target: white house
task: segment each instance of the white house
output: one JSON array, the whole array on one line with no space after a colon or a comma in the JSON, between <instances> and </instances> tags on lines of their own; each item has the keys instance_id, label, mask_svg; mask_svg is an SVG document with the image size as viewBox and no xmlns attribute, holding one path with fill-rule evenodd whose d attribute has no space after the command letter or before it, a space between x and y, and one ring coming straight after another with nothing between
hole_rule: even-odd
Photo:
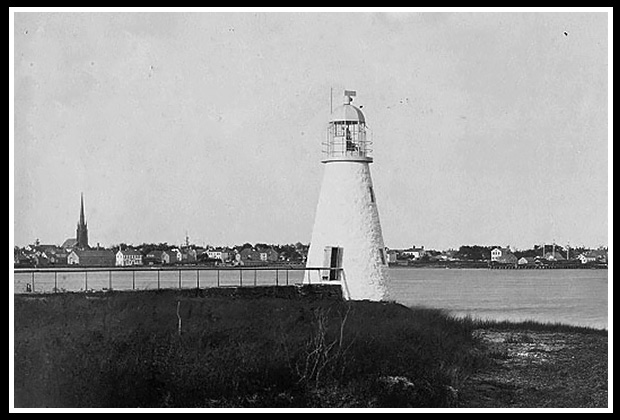
<instances>
[{"instance_id":1,"label":"white house","mask_svg":"<svg viewBox=\"0 0 620 420\"><path fill-rule=\"evenodd\" d=\"M217 260L225 262L235 259L234 253L235 255L235 250L230 250L227 248L211 248L204 252L208 255L209 259Z\"/></svg>"},{"instance_id":2,"label":"white house","mask_svg":"<svg viewBox=\"0 0 620 420\"><path fill-rule=\"evenodd\" d=\"M143 264L142 259L142 254L136 250L130 249L126 249L124 250L119 250L116 254L116 266L128 266L141 265Z\"/></svg>"},{"instance_id":3,"label":"white house","mask_svg":"<svg viewBox=\"0 0 620 420\"><path fill-rule=\"evenodd\" d=\"M211 259L223 261L222 254L222 250L220 249L209 249L211 250L207 250L206 253L208 255L209 259Z\"/></svg>"},{"instance_id":4,"label":"white house","mask_svg":"<svg viewBox=\"0 0 620 420\"><path fill-rule=\"evenodd\" d=\"M70 265L79 265L79 261L80 261L78 254L76 251L77 250L73 250L68 254L67 259L67 264Z\"/></svg>"},{"instance_id":5,"label":"white house","mask_svg":"<svg viewBox=\"0 0 620 420\"><path fill-rule=\"evenodd\" d=\"M510 248L506 247L507 248L496 247L491 252L491 262L510 263L516 263L517 259L515 255L511 252Z\"/></svg>"},{"instance_id":6,"label":"white house","mask_svg":"<svg viewBox=\"0 0 620 420\"><path fill-rule=\"evenodd\" d=\"M413 257L415 259L419 259L426 255L426 251L425 251L423 246L421 247L415 247L415 246L408 249L403 250L400 252L402 256L404 256L409 258Z\"/></svg>"}]
</instances>

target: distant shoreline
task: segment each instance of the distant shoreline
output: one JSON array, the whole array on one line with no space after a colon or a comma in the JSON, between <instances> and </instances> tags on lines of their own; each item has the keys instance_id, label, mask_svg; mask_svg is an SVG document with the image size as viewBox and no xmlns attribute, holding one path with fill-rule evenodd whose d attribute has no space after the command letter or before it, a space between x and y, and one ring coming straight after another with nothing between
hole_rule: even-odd
<instances>
[{"instance_id":1,"label":"distant shoreline","mask_svg":"<svg viewBox=\"0 0 620 420\"><path fill-rule=\"evenodd\" d=\"M304 263L294 264L284 263L282 264L260 265L204 265L198 264L160 265L110 266L66 265L49 265L36 267L24 265L13 266L13 270L35 271L74 270L76 271L94 269L127 271L138 270L236 270L240 269L253 270L287 270L285 269L297 270L306 268ZM422 268L445 269L494 269L486 262L442 262L440 263L421 263L407 264L389 263L387 267L398 269L412 269ZM565 265L559 264L542 267L530 266L521 266L513 264L496 265L502 269L532 270L543 269L582 269L586 270L595 269L608 269L608 265L595 265L581 264Z\"/></svg>"},{"instance_id":2,"label":"distant shoreline","mask_svg":"<svg viewBox=\"0 0 620 420\"><path fill-rule=\"evenodd\" d=\"M475 263L455 264L435 263L423 264L413 264L409 265L401 264L389 264L389 268L402 269L417 269L421 268L444 269L483 269L487 270L492 269L530 270L542 270L551 269L556 270L560 269L571 270L575 270L608 269L607 265L589 266L590 265L581 266L577 265L565 266L560 265L543 267L527 266L520 266L512 264L493 268L488 265L488 263Z\"/></svg>"}]
</instances>

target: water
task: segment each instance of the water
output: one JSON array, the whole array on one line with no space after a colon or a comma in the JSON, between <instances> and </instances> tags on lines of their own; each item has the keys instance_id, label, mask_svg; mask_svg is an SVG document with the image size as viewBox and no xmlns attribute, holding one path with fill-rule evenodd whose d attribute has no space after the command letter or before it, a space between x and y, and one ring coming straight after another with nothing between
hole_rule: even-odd
<instances>
[{"instance_id":1,"label":"water","mask_svg":"<svg viewBox=\"0 0 620 420\"><path fill-rule=\"evenodd\" d=\"M584 269L520 270L456 269L399 269L395 268L390 270L390 298L408 306L417 305L445 309L457 316L470 316L483 319L519 321L530 320L542 322L559 322L567 324L607 329L608 325L608 270L590 270Z\"/></svg>"},{"instance_id":2,"label":"water","mask_svg":"<svg viewBox=\"0 0 620 420\"><path fill-rule=\"evenodd\" d=\"M476 318L497 320L555 322L606 329L608 325L608 270L559 270L424 269L420 268L392 268L390 272L389 298L408 306L423 306L444 309L457 316L471 316ZM35 292L52 292L55 286L61 291L102 290L109 288L111 282L114 290L147 289L156 289L158 285L157 269L140 271L113 271L111 275L108 271L70 272L58 273L55 279L52 272L39 272L35 274ZM257 270L255 281L254 270L244 271L241 279L238 271L219 270L219 286L258 285L266 285L285 284L293 284L302 282L303 271L270 270ZM177 288L214 287L218 285L217 270L189 270L180 272L173 270L159 272L159 288ZM25 292L27 284L32 283L31 273L15 273L14 292Z\"/></svg>"},{"instance_id":3,"label":"water","mask_svg":"<svg viewBox=\"0 0 620 420\"><path fill-rule=\"evenodd\" d=\"M52 271L37 271L34 276L34 291L38 292L69 291L99 291L111 289L118 290L145 290L161 288L205 288L209 287L244 286L286 285L301 282L304 270L298 271L279 269L255 270L249 269L240 274L240 270L228 269L188 269L178 270L173 268L169 269L147 269L106 271L106 269L80 269L63 271L56 274ZM28 291L28 285L32 286L32 273L24 273L16 272L14 278L14 292L21 293Z\"/></svg>"}]
</instances>

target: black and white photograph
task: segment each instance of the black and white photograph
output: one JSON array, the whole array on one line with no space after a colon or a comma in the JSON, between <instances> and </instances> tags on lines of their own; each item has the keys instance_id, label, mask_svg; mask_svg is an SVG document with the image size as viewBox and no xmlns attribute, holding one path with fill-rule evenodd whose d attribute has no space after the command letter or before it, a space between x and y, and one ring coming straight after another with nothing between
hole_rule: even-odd
<instances>
[{"instance_id":1,"label":"black and white photograph","mask_svg":"<svg viewBox=\"0 0 620 420\"><path fill-rule=\"evenodd\" d=\"M77 8L9 8L9 247L9 413L95 412L544 412L613 412L613 8L557 8L321 7Z\"/></svg>"}]
</instances>

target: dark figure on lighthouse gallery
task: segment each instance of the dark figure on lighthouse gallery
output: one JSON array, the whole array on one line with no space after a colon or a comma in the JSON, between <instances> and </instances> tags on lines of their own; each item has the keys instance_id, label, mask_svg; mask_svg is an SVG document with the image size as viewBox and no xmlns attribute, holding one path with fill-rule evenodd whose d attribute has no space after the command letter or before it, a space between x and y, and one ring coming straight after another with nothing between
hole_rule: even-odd
<instances>
[{"instance_id":1,"label":"dark figure on lighthouse gallery","mask_svg":"<svg viewBox=\"0 0 620 420\"><path fill-rule=\"evenodd\" d=\"M345 133L346 143L346 151L351 152L355 151L357 150L357 146L355 144L352 140L352 138L350 130L348 126L347 125Z\"/></svg>"}]
</instances>

